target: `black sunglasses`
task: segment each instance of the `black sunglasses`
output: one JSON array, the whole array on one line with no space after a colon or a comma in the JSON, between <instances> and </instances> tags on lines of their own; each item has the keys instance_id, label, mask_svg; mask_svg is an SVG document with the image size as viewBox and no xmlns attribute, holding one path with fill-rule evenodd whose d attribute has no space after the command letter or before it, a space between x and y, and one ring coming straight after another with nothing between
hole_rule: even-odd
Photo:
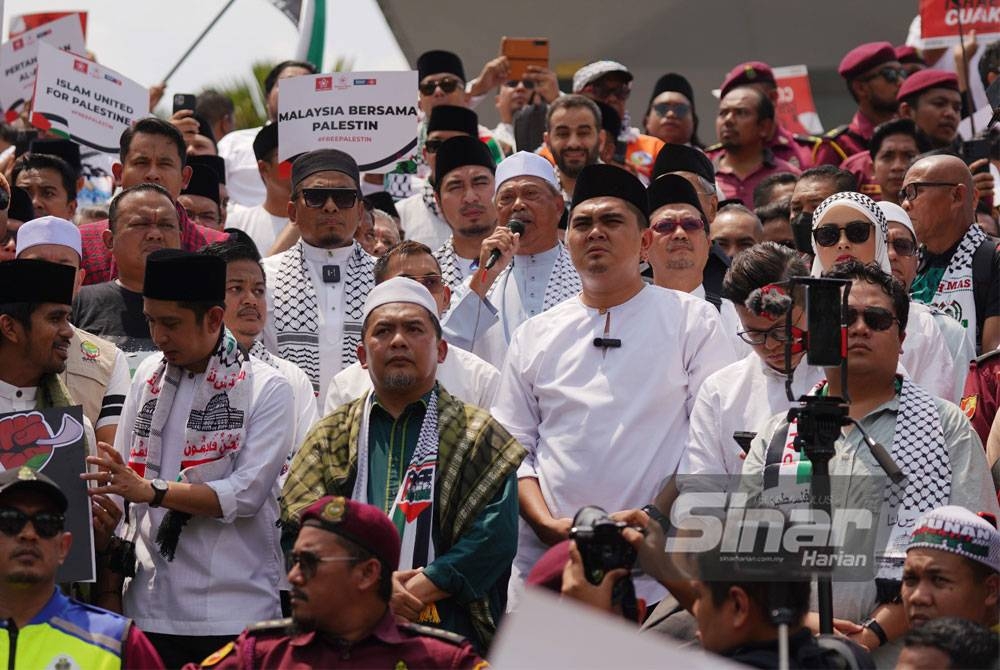
<instances>
[{"instance_id":1,"label":"black sunglasses","mask_svg":"<svg viewBox=\"0 0 1000 670\"><path fill-rule=\"evenodd\" d=\"M854 244L864 243L869 239L873 226L869 221L854 221L842 226L834 224L826 224L818 226L812 230L813 237L818 245L824 247L830 247L836 245L840 239L841 230L845 231L848 241Z\"/></svg>"},{"instance_id":2,"label":"black sunglasses","mask_svg":"<svg viewBox=\"0 0 1000 670\"><path fill-rule=\"evenodd\" d=\"M507 81L504 85L509 88L516 88L520 84L526 89L531 90L535 88L535 83L533 80L525 79L519 80L511 80Z\"/></svg>"},{"instance_id":3,"label":"black sunglasses","mask_svg":"<svg viewBox=\"0 0 1000 670\"><path fill-rule=\"evenodd\" d=\"M350 561L355 562L359 560L352 556L338 556L334 557L326 556L319 556L312 552L305 551L297 552L293 551L286 553L285 558L286 571L290 572L292 568L298 565L304 579L308 580L315 576L319 564L326 562L335 562Z\"/></svg>"},{"instance_id":4,"label":"black sunglasses","mask_svg":"<svg viewBox=\"0 0 1000 670\"><path fill-rule=\"evenodd\" d=\"M449 94L453 92L459 87L460 83L458 79L446 77L439 80L432 80L418 85L419 92L426 96L429 96L434 94L436 88L440 88L445 94Z\"/></svg>"},{"instance_id":5,"label":"black sunglasses","mask_svg":"<svg viewBox=\"0 0 1000 670\"><path fill-rule=\"evenodd\" d=\"M302 193L303 199L307 207L318 209L324 207L328 199L332 198L335 205L338 209L348 209L354 207L358 198L358 194L355 189L345 188L303 188Z\"/></svg>"},{"instance_id":6,"label":"black sunglasses","mask_svg":"<svg viewBox=\"0 0 1000 670\"><path fill-rule=\"evenodd\" d=\"M49 540L63 531L65 519L63 514L50 512L39 512L33 515L29 515L17 508L1 508L0 513L0 531L5 535L13 537L18 535L30 520L38 536Z\"/></svg>"},{"instance_id":7,"label":"black sunglasses","mask_svg":"<svg viewBox=\"0 0 1000 670\"><path fill-rule=\"evenodd\" d=\"M866 307L863 311L859 312L857 308L848 306L845 311L846 323L849 326L854 325L860 313L867 327L875 331L884 331L891 327L893 323L897 321L896 317L889 310L879 307Z\"/></svg>"},{"instance_id":8,"label":"black sunglasses","mask_svg":"<svg viewBox=\"0 0 1000 670\"><path fill-rule=\"evenodd\" d=\"M906 70L899 68L887 67L882 68L875 73L867 77L862 81L869 81L878 77L881 77L890 83L895 83L906 79L907 75Z\"/></svg>"},{"instance_id":9,"label":"black sunglasses","mask_svg":"<svg viewBox=\"0 0 1000 670\"><path fill-rule=\"evenodd\" d=\"M652 105L652 109L661 117L666 117L669 112L673 112L674 116L679 119L683 119L687 117L690 111L690 106L686 103L676 103L663 102Z\"/></svg>"},{"instance_id":10,"label":"black sunglasses","mask_svg":"<svg viewBox=\"0 0 1000 670\"><path fill-rule=\"evenodd\" d=\"M914 240L905 238L896 238L889 242L896 255L906 257L910 257L916 254L917 249L917 245Z\"/></svg>"}]
</instances>

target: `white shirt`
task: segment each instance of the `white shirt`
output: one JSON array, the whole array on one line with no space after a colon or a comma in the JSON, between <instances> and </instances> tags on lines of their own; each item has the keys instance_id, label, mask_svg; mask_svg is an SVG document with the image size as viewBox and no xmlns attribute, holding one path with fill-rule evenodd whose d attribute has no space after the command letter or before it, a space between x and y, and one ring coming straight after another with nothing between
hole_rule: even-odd
<instances>
[{"instance_id":1,"label":"white shirt","mask_svg":"<svg viewBox=\"0 0 1000 670\"><path fill-rule=\"evenodd\" d=\"M325 398L327 388L334 375L342 369L343 314L345 309L344 286L347 279L347 262L353 251L353 245L332 249L324 249L312 246L302 241L303 254L317 300L320 369L319 382L319 394L316 401L318 410L320 406L320 398ZM275 353L280 351L277 345L277 335L273 325L275 319L274 280L267 282L268 319L262 334L262 340L270 352ZM283 253L263 259L262 264L268 277L276 278L283 258ZM323 265L340 265L341 281L332 283L322 282L322 269Z\"/></svg>"},{"instance_id":2,"label":"white shirt","mask_svg":"<svg viewBox=\"0 0 1000 670\"><path fill-rule=\"evenodd\" d=\"M25 412L35 410L37 403L36 399L38 387L17 387L0 380L0 413ZM83 416L84 431L87 442L87 454L97 454L96 439L93 426L87 417Z\"/></svg>"},{"instance_id":3,"label":"white shirt","mask_svg":"<svg viewBox=\"0 0 1000 670\"><path fill-rule=\"evenodd\" d=\"M688 446L678 470L682 474L739 474L742 470L745 454L733 437L734 432L757 432L775 414L786 412L794 403L787 398L785 387L785 375L769 366L758 354L752 352L742 359L711 374L698 389L694 407L691 413ZM792 390L795 398L799 398L826 377L824 369L808 365L803 357L794 372Z\"/></svg>"},{"instance_id":4,"label":"white shirt","mask_svg":"<svg viewBox=\"0 0 1000 670\"><path fill-rule=\"evenodd\" d=\"M963 388L955 389L955 375L953 358L933 317L928 310L912 309L912 300L899 362L913 381L934 395L952 402L958 402Z\"/></svg>"},{"instance_id":5,"label":"white shirt","mask_svg":"<svg viewBox=\"0 0 1000 670\"><path fill-rule=\"evenodd\" d=\"M240 205L252 207L262 203L266 196L266 191L258 170L256 157L253 151L253 142L261 127L233 131L226 134L217 144L218 155L225 160L226 170L226 184L231 206Z\"/></svg>"},{"instance_id":6,"label":"white shirt","mask_svg":"<svg viewBox=\"0 0 1000 670\"><path fill-rule=\"evenodd\" d=\"M954 387L954 397L948 399L955 403L959 403L964 392L965 385L969 370L969 363L976 358L975 345L968 336L969 331L956 320L943 312L937 310L933 310L927 305L914 301L910 301L910 318L912 319L915 312L925 311L931 315L940 332L944 343L951 355L953 365Z\"/></svg>"},{"instance_id":7,"label":"white shirt","mask_svg":"<svg viewBox=\"0 0 1000 670\"><path fill-rule=\"evenodd\" d=\"M449 347L445 361L438 365L436 378L447 392L462 401L488 410L492 404L499 381L499 371L492 365L476 356L457 347ZM368 370L361 367L360 363L356 362L337 374L331 382L325 399L323 415L328 415L339 407L360 397L373 388Z\"/></svg>"},{"instance_id":8,"label":"white shirt","mask_svg":"<svg viewBox=\"0 0 1000 670\"><path fill-rule=\"evenodd\" d=\"M278 371L257 359L252 359L251 401L246 419L246 440L235 458L232 473L225 479L206 482L218 496L222 517L192 516L180 534L175 559L168 563L160 554L154 538L167 509L132 503L130 519L137 557L136 576L125 583L124 610L143 631L190 636L237 635L249 622L281 616L277 589L284 571L278 531L278 476L294 435L292 389ZM162 455L159 476L167 482L178 480L187 422L195 392L205 373L182 375L162 435ZM127 459L144 383L163 357L159 354L143 360L136 372L115 440L115 448Z\"/></svg>"},{"instance_id":9,"label":"white shirt","mask_svg":"<svg viewBox=\"0 0 1000 670\"><path fill-rule=\"evenodd\" d=\"M572 517L584 505L599 505L610 513L651 503L666 477L674 473L686 446L689 416L697 390L709 374L735 360L715 308L702 300L683 293L646 285L632 299L603 313L585 306L577 295L521 325L513 335L492 414L528 451L518 471L519 478L537 478L545 502L554 518ZM517 576L525 575L546 549L527 523L521 522L515 567ZM665 590L645 577L637 585L639 595L655 603ZM594 337L620 338L622 347L603 349L594 346Z\"/></svg>"},{"instance_id":10,"label":"white shirt","mask_svg":"<svg viewBox=\"0 0 1000 670\"><path fill-rule=\"evenodd\" d=\"M270 354L271 361L276 369L290 384L293 394L295 430L290 450L280 476L279 481L283 483L292 459L304 441L306 436L320 417L317 407L317 400L311 382L303 370L293 363L273 354Z\"/></svg>"},{"instance_id":11,"label":"white shirt","mask_svg":"<svg viewBox=\"0 0 1000 670\"><path fill-rule=\"evenodd\" d=\"M261 256L265 258L280 233L288 223L288 218L274 215L265 210L263 204L252 207L248 207L237 204L227 216L226 227L236 228L243 231L253 239Z\"/></svg>"},{"instance_id":12,"label":"white shirt","mask_svg":"<svg viewBox=\"0 0 1000 670\"><path fill-rule=\"evenodd\" d=\"M400 218L400 224L407 240L413 240L426 244L432 251L439 248L452 236L452 230L444 219L434 214L423 201L422 192L418 189L417 193L401 200L396 203L396 210Z\"/></svg>"}]
</instances>

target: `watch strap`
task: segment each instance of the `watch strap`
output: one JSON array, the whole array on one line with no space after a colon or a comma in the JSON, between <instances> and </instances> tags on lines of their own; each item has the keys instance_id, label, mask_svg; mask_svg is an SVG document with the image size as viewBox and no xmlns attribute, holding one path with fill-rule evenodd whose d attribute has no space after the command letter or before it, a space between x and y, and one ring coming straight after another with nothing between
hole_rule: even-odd
<instances>
[{"instance_id":1,"label":"watch strap","mask_svg":"<svg viewBox=\"0 0 1000 670\"><path fill-rule=\"evenodd\" d=\"M168 488L165 481L160 480L165 486L161 488L151 484L154 492L154 496L148 506L155 508L160 507Z\"/></svg>"},{"instance_id":2,"label":"watch strap","mask_svg":"<svg viewBox=\"0 0 1000 670\"><path fill-rule=\"evenodd\" d=\"M872 631L878 638L881 646L888 644L888 637L883 627L874 618L870 618L862 623L862 626Z\"/></svg>"}]
</instances>

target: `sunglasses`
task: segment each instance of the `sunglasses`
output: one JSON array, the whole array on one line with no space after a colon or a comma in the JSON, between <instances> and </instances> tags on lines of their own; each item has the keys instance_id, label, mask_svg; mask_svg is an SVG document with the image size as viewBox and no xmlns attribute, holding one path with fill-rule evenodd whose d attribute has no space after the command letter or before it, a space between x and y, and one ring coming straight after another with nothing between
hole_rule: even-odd
<instances>
[{"instance_id":1,"label":"sunglasses","mask_svg":"<svg viewBox=\"0 0 1000 670\"><path fill-rule=\"evenodd\" d=\"M860 313L867 327L875 331L884 331L890 328L897 320L893 313L884 308L878 307L866 307L863 311L859 312L857 308L848 306L845 311L846 323L849 327L856 322Z\"/></svg>"},{"instance_id":2,"label":"sunglasses","mask_svg":"<svg viewBox=\"0 0 1000 670\"><path fill-rule=\"evenodd\" d=\"M422 275L414 275L402 274L401 276L409 278L423 285L429 292L434 293L441 290L444 285L443 279L441 275L430 274Z\"/></svg>"},{"instance_id":3,"label":"sunglasses","mask_svg":"<svg viewBox=\"0 0 1000 670\"><path fill-rule=\"evenodd\" d=\"M889 243L897 256L906 257L910 257L915 255L917 250L917 245L914 240L906 238L897 238L890 241Z\"/></svg>"},{"instance_id":4,"label":"sunglasses","mask_svg":"<svg viewBox=\"0 0 1000 670\"><path fill-rule=\"evenodd\" d=\"M44 539L51 539L64 530L65 518L63 514L50 512L39 512L30 516L22 511L14 508L1 508L0 513L0 531L5 535L13 537L18 535L30 520L37 534Z\"/></svg>"},{"instance_id":5,"label":"sunglasses","mask_svg":"<svg viewBox=\"0 0 1000 670\"><path fill-rule=\"evenodd\" d=\"M668 113L672 112L675 117L679 119L683 119L687 117L691 109L689 104L685 103L676 103L663 102L652 105L653 110L661 117L666 117Z\"/></svg>"},{"instance_id":6,"label":"sunglasses","mask_svg":"<svg viewBox=\"0 0 1000 670\"><path fill-rule=\"evenodd\" d=\"M345 188L303 188L302 193L303 199L307 207L318 209L324 207L328 199L332 198L335 206L339 209L348 209L354 207L358 198L358 194L355 189Z\"/></svg>"},{"instance_id":7,"label":"sunglasses","mask_svg":"<svg viewBox=\"0 0 1000 670\"><path fill-rule=\"evenodd\" d=\"M674 233L677 227L681 227L686 233L690 233L700 230L704 230L705 225L702 220L694 218L684 218L679 220L661 220L651 225L651 229L658 234L662 234L669 235Z\"/></svg>"},{"instance_id":8,"label":"sunglasses","mask_svg":"<svg viewBox=\"0 0 1000 670\"><path fill-rule=\"evenodd\" d=\"M303 578L308 580L315 576L317 570L320 563L333 562L343 562L348 561L353 562L359 560L352 556L338 556L334 557L326 556L319 556L314 553L306 551L297 552L293 551L285 554L285 563L286 569L289 573L297 564L298 565Z\"/></svg>"},{"instance_id":9,"label":"sunglasses","mask_svg":"<svg viewBox=\"0 0 1000 670\"><path fill-rule=\"evenodd\" d=\"M870 81L878 77L881 77L889 83L897 83L907 78L907 71L901 68L884 67L877 72L865 78L863 81Z\"/></svg>"},{"instance_id":10,"label":"sunglasses","mask_svg":"<svg viewBox=\"0 0 1000 670\"><path fill-rule=\"evenodd\" d=\"M512 80L505 82L505 86L509 88L515 88L519 85L523 86L525 89L532 90L535 86L535 81L526 79L522 79L520 80Z\"/></svg>"},{"instance_id":11,"label":"sunglasses","mask_svg":"<svg viewBox=\"0 0 1000 670\"><path fill-rule=\"evenodd\" d=\"M813 229L812 234L817 244L822 247L832 247L839 242L842 229L846 234L848 241L854 244L864 243L869 239L873 226L869 221L854 221L842 226L831 224L821 225Z\"/></svg>"},{"instance_id":12,"label":"sunglasses","mask_svg":"<svg viewBox=\"0 0 1000 670\"><path fill-rule=\"evenodd\" d=\"M446 77L439 80L432 80L418 85L418 89L423 95L427 96L434 95L435 89L440 88L444 94L448 94L452 93L460 86L460 81L455 78Z\"/></svg>"},{"instance_id":13,"label":"sunglasses","mask_svg":"<svg viewBox=\"0 0 1000 670\"><path fill-rule=\"evenodd\" d=\"M905 200L913 201L917 198L920 188L927 187L953 187L958 185L957 183L943 182L931 182L933 181L921 182L918 181L909 183L901 189L898 195L899 202L901 203Z\"/></svg>"}]
</instances>

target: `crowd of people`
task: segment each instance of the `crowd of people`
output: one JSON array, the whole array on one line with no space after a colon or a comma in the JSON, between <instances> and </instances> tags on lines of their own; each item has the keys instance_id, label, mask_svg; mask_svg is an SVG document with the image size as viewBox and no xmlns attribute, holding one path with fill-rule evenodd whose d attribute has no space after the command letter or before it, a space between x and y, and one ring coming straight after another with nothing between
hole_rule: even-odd
<instances>
[{"instance_id":1,"label":"crowd of people","mask_svg":"<svg viewBox=\"0 0 1000 670\"><path fill-rule=\"evenodd\" d=\"M858 109L850 122L819 137L796 136L776 120L777 83L767 63L741 62L722 78L712 147L701 142L692 84L674 71L657 80L640 129L625 110L634 79L627 65L602 59L579 68L566 92L552 70L534 66L514 80L506 57L491 60L470 80L459 55L435 49L417 58L420 119L416 154L381 173L362 172L349 152L322 147L279 162L277 112L281 80L317 73L308 62L280 62L263 81L269 122L260 128L235 129L233 101L210 89L198 96L196 109L140 119L122 134L108 207L77 209L81 148L69 140L42 136L25 143L21 120L0 127L0 234L0 412L82 406L88 457L81 478L91 502L96 583L58 584L56 573L76 538L66 530L67 486L26 465L0 472L0 656L17 668L483 667L505 616L517 616L528 588L556 591L565 603L629 620L639 635L661 635L753 667L863 667L996 667L1000 629L1000 255L994 191L1000 144L989 134L990 156L967 161L957 127L972 110L968 63L955 75L906 48L872 42L849 50L838 69ZM777 492L787 475L808 490L814 473L794 412L801 398L843 398L846 419L833 444L831 506L849 507L873 477L902 473L879 491L872 577L864 581L835 580L829 602L815 580L718 570L720 550L702 552L687 579L677 575L664 539L676 530L680 495L703 476L737 477L741 491L790 515L812 500ZM597 505L632 558L595 572L578 510ZM817 332L802 277L849 284L833 333ZM978 74L984 88L1000 75L1000 41L984 47ZM812 346L833 335L844 363L812 364ZM486 129L475 111L494 92L500 124Z\"/></svg>"}]
</instances>

